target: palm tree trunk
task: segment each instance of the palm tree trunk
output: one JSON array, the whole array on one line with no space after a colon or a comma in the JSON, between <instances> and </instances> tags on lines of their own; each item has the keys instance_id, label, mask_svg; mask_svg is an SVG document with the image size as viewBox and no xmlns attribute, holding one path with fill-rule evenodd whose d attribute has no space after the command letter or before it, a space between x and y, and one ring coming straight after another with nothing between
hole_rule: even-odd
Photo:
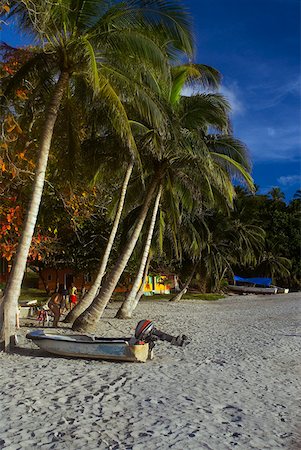
<instances>
[{"instance_id":1,"label":"palm tree trunk","mask_svg":"<svg viewBox=\"0 0 301 450\"><path fill-rule=\"evenodd\" d=\"M157 214L159 208L159 204L162 192L162 186L160 186L156 198L151 220L143 252L139 269L133 285L131 290L129 294L118 311L116 317L123 319L131 318L133 312L137 305L136 300L141 281L147 261L149 253L156 220Z\"/></svg>"},{"instance_id":2,"label":"palm tree trunk","mask_svg":"<svg viewBox=\"0 0 301 450\"><path fill-rule=\"evenodd\" d=\"M129 260L137 242L149 208L152 199L157 186L160 180L160 176L156 175L154 178L149 188L143 205L137 220L135 227L131 236L124 248L115 265L99 293L92 303L75 321L72 328L73 330L85 332L90 331L94 331L96 325L103 313L126 266Z\"/></svg>"},{"instance_id":3,"label":"palm tree trunk","mask_svg":"<svg viewBox=\"0 0 301 450\"><path fill-rule=\"evenodd\" d=\"M122 212L124 204L126 193L130 178L134 166L134 162L132 159L128 166L125 177L123 183L118 206L113 225L110 235L103 257L101 261L100 267L94 282L90 289L80 302L70 311L64 320L64 322L73 323L90 305L94 299L101 285L102 280L106 269L110 254L119 225Z\"/></svg>"},{"instance_id":4,"label":"palm tree trunk","mask_svg":"<svg viewBox=\"0 0 301 450\"><path fill-rule=\"evenodd\" d=\"M137 294L135 301L135 309L136 307L144 293L144 288L147 276L148 276L149 268L151 260L151 253L150 251L148 257L144 272L142 283L140 288Z\"/></svg>"},{"instance_id":5,"label":"palm tree trunk","mask_svg":"<svg viewBox=\"0 0 301 450\"><path fill-rule=\"evenodd\" d=\"M193 270L191 274L185 284L182 290L174 296L168 301L172 302L176 302L181 300L183 296L187 291L190 283L192 280L196 270L198 263L195 263Z\"/></svg>"},{"instance_id":6,"label":"palm tree trunk","mask_svg":"<svg viewBox=\"0 0 301 450\"><path fill-rule=\"evenodd\" d=\"M30 246L36 223L43 190L48 158L54 127L63 95L68 83L69 75L68 71L63 71L60 76L55 88L52 98L46 112L44 126L41 134L38 158L30 203L25 218L23 230L8 282L5 291L3 302L3 316L2 334L4 341L5 351L9 351L14 341L16 314L20 292Z\"/></svg>"}]
</instances>

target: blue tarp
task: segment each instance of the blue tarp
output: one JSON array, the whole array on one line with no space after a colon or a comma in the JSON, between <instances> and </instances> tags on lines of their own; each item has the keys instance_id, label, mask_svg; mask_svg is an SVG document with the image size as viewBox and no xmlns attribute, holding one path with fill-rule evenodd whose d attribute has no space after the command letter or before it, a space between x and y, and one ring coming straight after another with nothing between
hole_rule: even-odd
<instances>
[{"instance_id":1,"label":"blue tarp","mask_svg":"<svg viewBox=\"0 0 301 450\"><path fill-rule=\"evenodd\" d=\"M255 278L245 278L234 275L234 281L237 282L241 282L246 283L255 284L263 286L270 286L272 282L272 279L270 278L259 278L261 277Z\"/></svg>"}]
</instances>

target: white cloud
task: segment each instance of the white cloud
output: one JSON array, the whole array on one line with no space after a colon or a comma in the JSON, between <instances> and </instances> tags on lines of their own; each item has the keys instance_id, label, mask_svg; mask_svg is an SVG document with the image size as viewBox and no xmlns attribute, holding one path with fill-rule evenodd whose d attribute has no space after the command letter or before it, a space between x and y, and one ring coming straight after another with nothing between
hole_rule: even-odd
<instances>
[{"instance_id":1,"label":"white cloud","mask_svg":"<svg viewBox=\"0 0 301 450\"><path fill-rule=\"evenodd\" d=\"M245 125L243 130L240 130L239 137L248 146L251 155L254 161L300 161L300 151L301 139L299 126L291 125L285 127L277 126L277 123L272 127L267 127L258 123L254 124L249 123Z\"/></svg>"},{"instance_id":2,"label":"white cloud","mask_svg":"<svg viewBox=\"0 0 301 450\"><path fill-rule=\"evenodd\" d=\"M286 186L290 186L297 185L297 184L301 185L301 175L290 175L288 176L283 176L279 177L277 181L282 185Z\"/></svg>"},{"instance_id":3,"label":"white cloud","mask_svg":"<svg viewBox=\"0 0 301 450\"><path fill-rule=\"evenodd\" d=\"M199 93L199 91L194 89L193 87L189 86L185 86L182 90L181 95L188 97L193 96L191 95L195 95Z\"/></svg>"},{"instance_id":4,"label":"white cloud","mask_svg":"<svg viewBox=\"0 0 301 450\"><path fill-rule=\"evenodd\" d=\"M234 84L230 87L223 85L220 90L220 91L230 103L233 116L234 115L241 114L244 112L245 108L240 97L239 89L238 88L236 84Z\"/></svg>"},{"instance_id":5,"label":"white cloud","mask_svg":"<svg viewBox=\"0 0 301 450\"><path fill-rule=\"evenodd\" d=\"M254 102L253 108L256 110L263 110L272 108L277 106L285 101L290 95L296 98L300 98L301 79L300 75L299 77L292 78L287 81L283 82L282 80L276 79L273 81L269 81L269 83L258 84L249 87L250 92L256 95L256 102Z\"/></svg>"}]
</instances>

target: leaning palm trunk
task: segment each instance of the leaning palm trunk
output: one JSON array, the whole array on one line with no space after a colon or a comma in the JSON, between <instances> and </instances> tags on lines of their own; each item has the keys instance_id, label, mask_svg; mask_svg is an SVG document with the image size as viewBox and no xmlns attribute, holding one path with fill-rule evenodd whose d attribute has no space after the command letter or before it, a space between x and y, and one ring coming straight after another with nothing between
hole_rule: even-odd
<instances>
[{"instance_id":1,"label":"leaning palm trunk","mask_svg":"<svg viewBox=\"0 0 301 450\"><path fill-rule=\"evenodd\" d=\"M78 304L68 314L64 320L64 322L73 323L90 305L94 299L101 285L102 280L106 269L110 254L119 225L124 203L128 185L133 168L134 163L132 160L128 166L122 187L118 207L111 232L101 263L100 267L94 282L88 292Z\"/></svg>"},{"instance_id":2,"label":"leaning palm trunk","mask_svg":"<svg viewBox=\"0 0 301 450\"><path fill-rule=\"evenodd\" d=\"M69 72L62 72L55 88L54 93L47 110L45 121L41 136L38 160L35 175L32 194L25 220L22 235L19 243L12 270L6 287L2 305L3 311L2 335L5 345L5 351L9 351L14 341L16 314L20 292L28 255L38 215L43 189L48 158L54 127L63 95L69 79Z\"/></svg>"},{"instance_id":3,"label":"leaning palm trunk","mask_svg":"<svg viewBox=\"0 0 301 450\"><path fill-rule=\"evenodd\" d=\"M149 252L149 253L146 265L144 271L144 273L142 283L136 297L135 302L135 309L138 304L140 300L144 293L144 288L147 276L148 276L149 268L151 260L151 252Z\"/></svg>"},{"instance_id":4,"label":"leaning palm trunk","mask_svg":"<svg viewBox=\"0 0 301 450\"><path fill-rule=\"evenodd\" d=\"M195 273L197 266L198 263L196 263L193 268L193 270L191 274L185 284L182 290L169 300L169 301L174 302L180 301L185 293L187 292L189 285L191 282Z\"/></svg>"},{"instance_id":5,"label":"leaning palm trunk","mask_svg":"<svg viewBox=\"0 0 301 450\"><path fill-rule=\"evenodd\" d=\"M141 282L141 278L142 278L147 261L149 253L157 215L160 200L162 192L162 187L161 185L158 191L153 210L151 221L148 232L143 252L139 269L133 285L131 290L129 294L118 311L116 317L123 319L131 318L133 312L137 305L136 301L137 295Z\"/></svg>"},{"instance_id":6,"label":"leaning palm trunk","mask_svg":"<svg viewBox=\"0 0 301 450\"><path fill-rule=\"evenodd\" d=\"M124 248L113 269L97 296L92 303L75 321L72 328L73 330L86 332L89 331L94 331L96 325L103 313L126 266L129 260L137 242L149 208L150 204L159 181L159 177L155 177L152 182L149 188L143 205L137 220L135 227L131 236Z\"/></svg>"}]
</instances>

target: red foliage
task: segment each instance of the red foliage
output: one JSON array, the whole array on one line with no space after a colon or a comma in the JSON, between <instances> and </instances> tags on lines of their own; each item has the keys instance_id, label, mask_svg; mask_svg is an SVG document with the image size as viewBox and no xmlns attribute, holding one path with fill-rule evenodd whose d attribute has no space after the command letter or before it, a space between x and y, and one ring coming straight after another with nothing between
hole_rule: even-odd
<instances>
[{"instance_id":1,"label":"red foliage","mask_svg":"<svg viewBox=\"0 0 301 450\"><path fill-rule=\"evenodd\" d=\"M16 197L10 197L3 200L1 205L0 212L0 221L1 225L0 230L0 248L1 256L8 261L10 261L13 255L16 250L18 239L20 235L20 227L22 223L23 213L20 205L16 205Z\"/></svg>"},{"instance_id":2,"label":"red foliage","mask_svg":"<svg viewBox=\"0 0 301 450\"><path fill-rule=\"evenodd\" d=\"M0 230L0 257L4 258L8 261L10 261L15 253L21 233L24 216L24 210L19 204L18 206L16 197L9 197L4 199L3 200L0 209L0 221L1 225ZM56 231L49 230L43 233L39 227L36 233L32 240L28 258L29 261L41 261L45 255L49 252L49 247L56 238Z\"/></svg>"}]
</instances>

